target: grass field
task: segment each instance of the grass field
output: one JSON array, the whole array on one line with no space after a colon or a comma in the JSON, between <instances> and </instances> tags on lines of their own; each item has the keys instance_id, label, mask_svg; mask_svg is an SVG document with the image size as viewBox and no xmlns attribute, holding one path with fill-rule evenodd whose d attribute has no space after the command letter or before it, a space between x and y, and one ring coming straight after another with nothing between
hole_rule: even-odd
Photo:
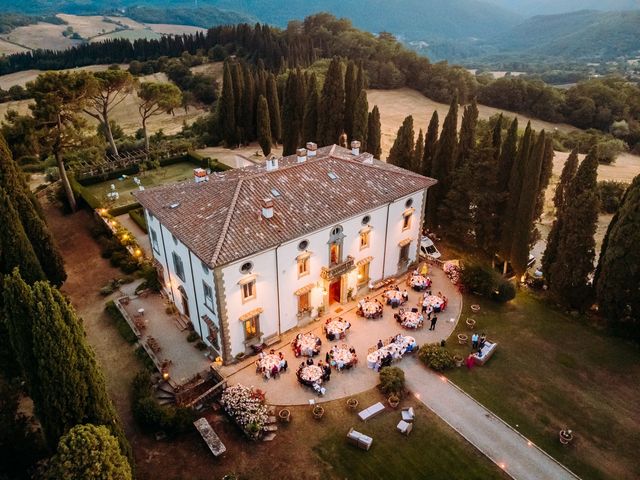
<instances>
[{"instance_id":1,"label":"grass field","mask_svg":"<svg viewBox=\"0 0 640 480\"><path fill-rule=\"evenodd\" d=\"M200 27L185 25L163 24L150 24L144 24L153 31L160 34L167 35L173 35L192 34L200 32L206 32L206 29Z\"/></svg>"},{"instance_id":2,"label":"grass field","mask_svg":"<svg viewBox=\"0 0 640 480\"><path fill-rule=\"evenodd\" d=\"M582 323L579 318L573 318L555 310L553 306L525 291L507 305L500 305L467 295L461 320L452 338L459 332L470 333L464 321L469 315L477 320L477 331L487 333L488 339L498 342L498 350L484 367L456 369L447 375L451 380L542 448L585 479L640 479L640 465L637 461L637 453L640 446L640 390L637 385L640 374L640 351L620 339L610 337ZM569 447L562 447L558 440L558 431L566 426L575 432L575 442ZM470 349L450 342L452 350L466 357ZM481 307L479 314L472 314L469 305L477 302Z\"/></svg>"},{"instance_id":3,"label":"grass field","mask_svg":"<svg viewBox=\"0 0 640 480\"><path fill-rule=\"evenodd\" d=\"M10 55L16 53L20 53L28 50L29 49L14 44L4 40L0 40L0 56L5 55Z\"/></svg>"},{"instance_id":4,"label":"grass field","mask_svg":"<svg viewBox=\"0 0 640 480\"><path fill-rule=\"evenodd\" d=\"M137 191L138 187L133 180L133 174L122 180L115 179L88 186L85 188L98 199L103 199L104 205L112 208L134 203L136 199L132 196L132 192ZM141 175L137 175L141 182L142 186L148 188L164 184L173 183L192 178L195 165L189 162L183 162L166 166L159 169L148 171ZM107 200L106 194L111 191L110 184L114 184L119 195L119 199L112 203Z\"/></svg>"},{"instance_id":5,"label":"grass field","mask_svg":"<svg viewBox=\"0 0 640 480\"><path fill-rule=\"evenodd\" d=\"M100 15L88 16L82 16L67 14L57 14L56 16L61 19L84 39L88 39L97 35L113 31L117 28L116 24L111 22L105 21L105 17Z\"/></svg>"},{"instance_id":6,"label":"grass field","mask_svg":"<svg viewBox=\"0 0 640 480\"><path fill-rule=\"evenodd\" d=\"M2 37L15 43L31 49L42 49L63 50L71 47L80 44L82 40L73 40L62 35L68 25L57 25L41 22L36 24L18 27Z\"/></svg>"}]
</instances>

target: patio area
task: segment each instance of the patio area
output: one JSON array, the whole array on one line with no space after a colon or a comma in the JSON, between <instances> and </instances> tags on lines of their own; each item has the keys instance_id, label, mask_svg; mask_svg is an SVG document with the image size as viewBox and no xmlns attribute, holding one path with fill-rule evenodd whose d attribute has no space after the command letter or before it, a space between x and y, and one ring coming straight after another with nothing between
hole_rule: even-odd
<instances>
[{"instance_id":1,"label":"patio area","mask_svg":"<svg viewBox=\"0 0 640 480\"><path fill-rule=\"evenodd\" d=\"M182 319L175 314L167 314L166 309L169 304L159 293L149 293L143 296L126 295L117 299L116 304L125 318L139 338L139 342L145 349L159 369L169 374L168 382L175 386L185 384L197 374L210 369L211 361L207 358L208 350L201 351L196 348L195 343L190 343L186 340L189 331L186 327L188 320Z\"/></svg>"},{"instance_id":2,"label":"patio area","mask_svg":"<svg viewBox=\"0 0 640 480\"><path fill-rule=\"evenodd\" d=\"M446 311L437 314L438 320L435 330L429 330L430 323L425 319L425 325L418 329L404 329L393 318L398 309L385 304L382 318L368 319L356 314L358 303L353 301L345 305L334 304L328 313L311 323L284 334L280 342L272 346L276 354L282 352L288 364L288 370L269 380L256 371L255 361L259 358L254 355L237 364L219 367L218 371L225 377L229 385L238 383L259 388L265 391L268 403L278 405L297 405L308 404L309 399L314 398L318 401L328 401L350 396L372 388L378 384L379 376L377 372L367 366L367 355L370 348L375 346L379 340L384 340L399 334L413 336L419 345L447 340L456 326L462 307L462 296L439 267L429 266L429 275L433 282L432 289L433 293L440 292L449 299ZM301 362L305 361L306 357L295 357L290 344L299 333L311 333L323 339L320 354L314 357L314 365L320 360L325 361L325 355L333 346L345 344L354 348L358 357L358 364L351 369L339 371L332 369L331 379L322 385L326 390L325 395L319 398L313 390L300 384L296 376L296 371ZM323 330L326 319L339 317L352 324L344 339L331 341L327 340ZM406 284L407 276L401 276L396 283L402 290L406 288L409 294L409 300L403 307L410 309L417 306L418 302L422 300L422 292L416 292ZM394 362L393 366L403 367L403 363L416 361L411 356L417 357L417 351L406 355L404 359ZM371 300L378 299L384 304L384 289L378 289L368 295Z\"/></svg>"}]
</instances>

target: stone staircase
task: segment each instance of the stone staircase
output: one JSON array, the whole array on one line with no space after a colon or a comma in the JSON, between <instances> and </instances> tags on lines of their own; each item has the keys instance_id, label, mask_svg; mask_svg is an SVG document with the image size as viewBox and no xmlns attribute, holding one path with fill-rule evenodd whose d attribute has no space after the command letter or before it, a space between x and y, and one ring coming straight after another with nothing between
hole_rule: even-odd
<instances>
[{"instance_id":1,"label":"stone staircase","mask_svg":"<svg viewBox=\"0 0 640 480\"><path fill-rule=\"evenodd\" d=\"M162 381L157 384L155 391L155 396L158 401L160 405L176 405L176 394L174 389L168 382Z\"/></svg>"}]
</instances>

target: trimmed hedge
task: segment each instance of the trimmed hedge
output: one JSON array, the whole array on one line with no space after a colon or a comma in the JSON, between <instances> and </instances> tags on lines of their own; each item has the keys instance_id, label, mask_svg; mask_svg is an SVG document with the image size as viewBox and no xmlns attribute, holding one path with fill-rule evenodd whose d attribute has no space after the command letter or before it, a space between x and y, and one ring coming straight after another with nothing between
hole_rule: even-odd
<instances>
[{"instance_id":1,"label":"trimmed hedge","mask_svg":"<svg viewBox=\"0 0 640 480\"><path fill-rule=\"evenodd\" d=\"M136 202L117 207L111 208L113 209L108 210L109 215L115 217L129 213L130 211L141 207L140 203Z\"/></svg>"},{"instance_id":2,"label":"trimmed hedge","mask_svg":"<svg viewBox=\"0 0 640 480\"><path fill-rule=\"evenodd\" d=\"M105 310L111 318L115 324L116 328L124 340L131 344L136 343L138 339L136 335L130 327L116 306L114 301L110 301L105 304Z\"/></svg>"},{"instance_id":3,"label":"trimmed hedge","mask_svg":"<svg viewBox=\"0 0 640 480\"><path fill-rule=\"evenodd\" d=\"M143 209L141 207L129 211L129 215L131 218L144 232L148 233L148 229Z\"/></svg>"}]
</instances>

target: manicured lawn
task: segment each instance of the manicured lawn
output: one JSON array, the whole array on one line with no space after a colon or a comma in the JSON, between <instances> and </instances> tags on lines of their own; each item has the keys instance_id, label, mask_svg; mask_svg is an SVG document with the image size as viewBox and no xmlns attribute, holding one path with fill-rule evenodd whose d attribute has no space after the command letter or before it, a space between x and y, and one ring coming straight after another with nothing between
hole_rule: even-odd
<instances>
[{"instance_id":1,"label":"manicured lawn","mask_svg":"<svg viewBox=\"0 0 640 480\"><path fill-rule=\"evenodd\" d=\"M197 166L189 162L181 162L145 172L143 175L131 175L122 180L114 179L87 186L86 189L97 198L102 200L111 207L116 207L125 205L136 202L131 193L139 189L133 180L134 176L138 177L145 188L191 179L193 175L193 170ZM115 203L111 204L107 203L106 194L111 191L110 184L114 184L119 195L119 199Z\"/></svg>"},{"instance_id":2,"label":"manicured lawn","mask_svg":"<svg viewBox=\"0 0 640 480\"><path fill-rule=\"evenodd\" d=\"M508 477L496 466L422 404L411 398L404 401L403 406L414 406L417 416L413 430L407 438L396 431L396 426L400 418L400 413L389 409L365 423L359 420L355 414L347 412L341 404L344 400L331 402L332 410L323 434L313 449L326 466L326 476L333 478L366 479L380 478L385 479L412 478L445 479L499 479ZM367 452L347 444L345 436L351 426L374 439L371 449ZM377 401L378 393L372 390L359 396L363 409Z\"/></svg>"},{"instance_id":3,"label":"manicured lawn","mask_svg":"<svg viewBox=\"0 0 640 480\"><path fill-rule=\"evenodd\" d=\"M472 335L464 321L470 316L477 320L477 332L486 332L488 339L499 342L498 350L484 367L462 368L449 372L448 377L475 398L584 479L640 479L640 464L637 459L640 442L640 353L638 348L600 332L573 317L558 311L547 302L530 293L524 292L507 305L501 305L472 296L466 296L461 320L449 343L453 351L467 357L470 348L454 345L455 334L462 332ZM575 432L575 441L570 447L562 447L558 440L558 431L565 426ZM474 315L469 308L472 303L480 303L481 311Z\"/></svg>"}]
</instances>

